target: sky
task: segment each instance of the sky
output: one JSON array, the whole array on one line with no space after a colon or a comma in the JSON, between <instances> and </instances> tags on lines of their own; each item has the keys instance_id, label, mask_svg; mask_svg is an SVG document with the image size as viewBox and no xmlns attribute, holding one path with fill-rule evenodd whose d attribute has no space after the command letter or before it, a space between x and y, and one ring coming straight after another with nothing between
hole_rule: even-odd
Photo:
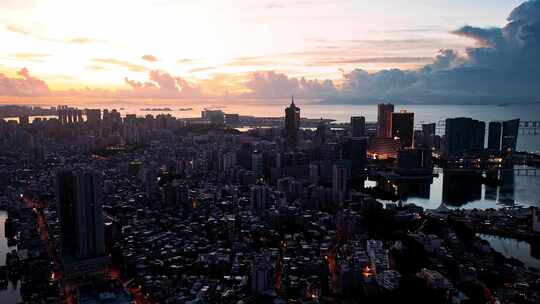
<instances>
[{"instance_id":1,"label":"sky","mask_svg":"<svg viewBox=\"0 0 540 304\"><path fill-rule=\"evenodd\" d=\"M529 77L540 70L540 1L488 0L465 1L409 0L348 1L344 0L197 0L114 1L44 0L0 0L0 42L0 101L16 97L56 96L113 98L191 98L224 97L277 98L293 95L339 103L366 102L381 99L444 103L467 102L535 102L539 95L539 75Z\"/></svg>"}]
</instances>

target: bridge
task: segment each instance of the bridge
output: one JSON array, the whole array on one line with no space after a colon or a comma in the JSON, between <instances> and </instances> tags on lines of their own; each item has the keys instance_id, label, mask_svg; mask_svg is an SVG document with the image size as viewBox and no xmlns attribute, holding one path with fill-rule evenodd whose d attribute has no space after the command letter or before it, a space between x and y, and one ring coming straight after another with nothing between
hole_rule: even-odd
<instances>
[{"instance_id":1,"label":"bridge","mask_svg":"<svg viewBox=\"0 0 540 304\"><path fill-rule=\"evenodd\" d=\"M515 176L529 176L540 177L540 168L530 167L525 167L503 168L489 168L485 169L477 168L443 168L437 167L433 169L433 173L457 172L458 173L484 173L496 171L502 173L509 173L513 172Z\"/></svg>"},{"instance_id":2,"label":"bridge","mask_svg":"<svg viewBox=\"0 0 540 304\"><path fill-rule=\"evenodd\" d=\"M540 133L540 121L520 121L520 125L519 130L520 135L539 135Z\"/></svg>"},{"instance_id":3,"label":"bridge","mask_svg":"<svg viewBox=\"0 0 540 304\"><path fill-rule=\"evenodd\" d=\"M540 121L520 121L519 130L518 128L519 135L526 135L535 136L540 135ZM445 120L440 120L435 122L436 126L436 133L442 135L445 131ZM420 130L422 129L422 124L426 123L428 122L420 121L415 127L415 129ZM486 131L488 127L488 124L486 124Z\"/></svg>"}]
</instances>

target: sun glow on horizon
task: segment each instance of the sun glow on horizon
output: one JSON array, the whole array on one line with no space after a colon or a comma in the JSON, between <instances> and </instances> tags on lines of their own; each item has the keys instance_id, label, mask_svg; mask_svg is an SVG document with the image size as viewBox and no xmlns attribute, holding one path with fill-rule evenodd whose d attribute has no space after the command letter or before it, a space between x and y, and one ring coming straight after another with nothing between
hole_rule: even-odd
<instances>
[{"instance_id":1,"label":"sun glow on horizon","mask_svg":"<svg viewBox=\"0 0 540 304\"><path fill-rule=\"evenodd\" d=\"M156 1L80 1L66 0L50 1L36 0L22 1L6 0L0 4L5 12L0 22L0 37L5 50L0 56L0 73L15 77L19 69L26 68L35 76L45 81L54 91L83 90L87 88L106 90L129 89L125 78L142 83L148 82L149 71L163 71L197 84L201 84L203 92L212 95L246 92L244 84L249 74L258 71L274 71L298 78L340 80L344 73L359 68L371 72L394 68L413 70L432 62L439 49L451 48L462 51L471 44L470 39L450 34L450 30L465 23L462 10L464 4L408 4L404 1L354 2L340 0L328 1L317 0L304 2L239 0L232 3L214 0L203 0L195 2L162 0ZM483 6L472 5L469 14L487 25L500 25L502 16L519 1L490 3L482 0ZM493 14L488 17L477 13L488 8ZM418 11L419 7L425 12L421 15Z\"/></svg>"}]
</instances>

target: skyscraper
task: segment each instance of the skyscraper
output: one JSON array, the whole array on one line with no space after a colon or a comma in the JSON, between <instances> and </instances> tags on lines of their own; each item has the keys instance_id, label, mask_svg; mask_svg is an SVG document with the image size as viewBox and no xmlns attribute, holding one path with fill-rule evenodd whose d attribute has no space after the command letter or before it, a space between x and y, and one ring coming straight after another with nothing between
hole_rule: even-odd
<instances>
[{"instance_id":1,"label":"skyscraper","mask_svg":"<svg viewBox=\"0 0 540 304\"><path fill-rule=\"evenodd\" d=\"M326 136L327 128L325 122L324 122L321 117L321 120L316 130L315 135L314 141L316 146L320 146L326 144Z\"/></svg>"},{"instance_id":2,"label":"skyscraper","mask_svg":"<svg viewBox=\"0 0 540 304\"><path fill-rule=\"evenodd\" d=\"M501 149L502 126L501 122L491 122L489 123L488 134L488 149L491 151L500 151Z\"/></svg>"},{"instance_id":3,"label":"skyscraper","mask_svg":"<svg viewBox=\"0 0 540 304\"><path fill-rule=\"evenodd\" d=\"M345 200L347 193L347 171L345 167L341 165L333 165L332 182L332 191L333 201L336 203L341 203Z\"/></svg>"},{"instance_id":4,"label":"skyscraper","mask_svg":"<svg viewBox=\"0 0 540 304\"><path fill-rule=\"evenodd\" d=\"M294 103L294 96L289 107L285 109L285 129L287 146L292 147L296 147L298 144L298 134L300 122L300 108L296 107Z\"/></svg>"},{"instance_id":5,"label":"skyscraper","mask_svg":"<svg viewBox=\"0 0 540 304\"><path fill-rule=\"evenodd\" d=\"M389 103L387 104L378 104L378 110L377 133L377 137L382 138L388 138L392 137L392 114L394 111L394 105Z\"/></svg>"},{"instance_id":6,"label":"skyscraper","mask_svg":"<svg viewBox=\"0 0 540 304\"><path fill-rule=\"evenodd\" d=\"M350 120L351 130L351 135L354 137L361 137L365 136L365 117L361 116L352 116Z\"/></svg>"},{"instance_id":7,"label":"skyscraper","mask_svg":"<svg viewBox=\"0 0 540 304\"><path fill-rule=\"evenodd\" d=\"M351 178L363 178L365 175L366 159L368 144L367 138L361 137L352 137L350 140L350 144L351 174Z\"/></svg>"},{"instance_id":8,"label":"skyscraper","mask_svg":"<svg viewBox=\"0 0 540 304\"><path fill-rule=\"evenodd\" d=\"M257 211L263 211L270 207L270 189L265 185L259 184L251 187L250 191L251 191L251 199L252 208Z\"/></svg>"},{"instance_id":9,"label":"skyscraper","mask_svg":"<svg viewBox=\"0 0 540 304\"><path fill-rule=\"evenodd\" d=\"M485 133L485 123L471 118L459 117L461 118L454 118L446 119L445 128L445 149L446 155L450 155L450 156L473 150L480 150L484 149Z\"/></svg>"},{"instance_id":10,"label":"skyscraper","mask_svg":"<svg viewBox=\"0 0 540 304\"><path fill-rule=\"evenodd\" d=\"M429 149L433 149L435 142L436 128L436 124L434 123L429 123L425 124L422 124L422 138L421 147Z\"/></svg>"},{"instance_id":11,"label":"skyscraper","mask_svg":"<svg viewBox=\"0 0 540 304\"><path fill-rule=\"evenodd\" d=\"M392 129L392 137L400 139L401 147L404 148L412 148L413 143L414 129L414 113L410 113L403 109L400 113L392 113L392 123L391 121Z\"/></svg>"},{"instance_id":12,"label":"skyscraper","mask_svg":"<svg viewBox=\"0 0 540 304\"><path fill-rule=\"evenodd\" d=\"M60 221L62 241L62 254L74 256L81 259L101 256L105 253L104 236L104 223L102 211L102 190L103 179L100 173L92 170L84 169L73 170L71 169L62 169L57 172L56 179L57 200L60 216Z\"/></svg>"},{"instance_id":13,"label":"skyscraper","mask_svg":"<svg viewBox=\"0 0 540 304\"><path fill-rule=\"evenodd\" d=\"M504 121L502 129L502 150L507 151L512 151L516 150L517 146L518 133L519 129L520 119L513 119L515 120Z\"/></svg>"}]
</instances>

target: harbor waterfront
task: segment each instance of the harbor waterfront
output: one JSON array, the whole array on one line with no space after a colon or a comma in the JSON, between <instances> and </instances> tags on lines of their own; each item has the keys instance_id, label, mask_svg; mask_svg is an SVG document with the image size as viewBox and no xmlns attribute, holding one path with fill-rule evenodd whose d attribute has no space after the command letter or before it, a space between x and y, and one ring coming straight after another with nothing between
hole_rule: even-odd
<instances>
[{"instance_id":1,"label":"harbor waterfront","mask_svg":"<svg viewBox=\"0 0 540 304\"><path fill-rule=\"evenodd\" d=\"M540 201L538 197L538 191L540 191L540 180L538 176L530 175L506 174L504 183L500 185L487 185L478 180L471 180L463 181L463 175L445 174L443 169L436 169L433 177L389 181L383 178L379 179L367 179L364 184L366 188L376 188L384 190L396 195L394 199L390 200L379 197L380 200L386 203L395 203L399 201L417 205L427 209L437 209L443 204L449 208L483 209L522 206L526 207L533 206L540 207ZM448 184L456 185L458 192Z\"/></svg>"},{"instance_id":2,"label":"harbor waterfront","mask_svg":"<svg viewBox=\"0 0 540 304\"><path fill-rule=\"evenodd\" d=\"M287 105L288 99L247 99L243 100L232 100L226 103L213 100L205 101L176 100L165 103L161 100L152 101L146 100L131 100L125 103L114 100L110 102L103 101L81 105L82 108L105 108L110 110L117 109L122 115L133 114L143 117L147 115L169 114L177 118L188 118L199 117L202 111L206 109L217 109L229 113L236 113L243 115L266 117L279 117L283 115L281 107ZM500 121L518 118L524 121L539 121L540 104L530 104L520 105L513 104L504 106L492 105L440 105L398 104L395 109L407 109L415 114L415 120L418 128L420 123L439 122L451 117L470 117L484 121ZM349 104L345 105L333 104L322 104L317 100L310 100L298 99L302 106L302 117L314 119L324 118L333 120L337 123L344 123L349 122L350 116L357 115L365 116L366 122L377 122L377 107L373 104ZM518 150L540 154L540 135L529 135L525 132L518 140ZM168 108L172 111L156 111L150 112L140 110L148 107ZM56 106L56 104L39 103L39 106L46 107ZM436 133L444 133L444 129L438 128ZM18 120L17 116L5 119ZM28 99L29 103L36 99ZM50 118L55 116L40 116Z\"/></svg>"}]
</instances>

